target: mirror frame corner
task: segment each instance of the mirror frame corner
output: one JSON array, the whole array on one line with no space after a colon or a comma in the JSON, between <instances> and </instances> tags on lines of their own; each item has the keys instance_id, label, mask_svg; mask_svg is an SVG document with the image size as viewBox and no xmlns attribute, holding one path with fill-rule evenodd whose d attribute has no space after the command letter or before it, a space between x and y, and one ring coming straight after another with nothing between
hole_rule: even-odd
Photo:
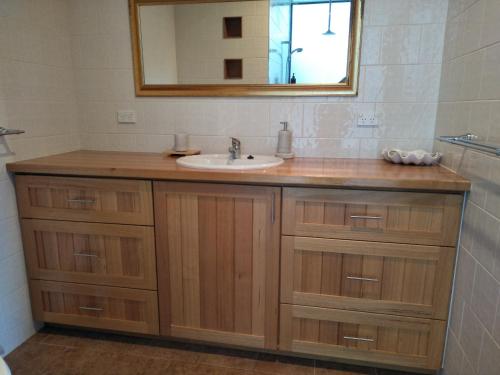
<instances>
[{"instance_id":1,"label":"mirror frame corner","mask_svg":"<svg viewBox=\"0 0 500 375\"><path fill-rule=\"evenodd\" d=\"M361 42L364 5L364 0L352 0L354 5L351 14L351 32L349 45L348 80L347 84L296 84L292 85L280 84L214 84L196 85L192 84L186 85L149 85L144 83L140 44L138 12L137 7L141 5L181 2L193 2L193 0L128 0L133 63L133 69L135 93L136 97L246 97L250 96L265 97L303 97L326 96L358 96L360 68ZM217 0L198 0L198 2L212 2ZM237 1L235 0L221 0L225 1Z\"/></svg>"}]
</instances>

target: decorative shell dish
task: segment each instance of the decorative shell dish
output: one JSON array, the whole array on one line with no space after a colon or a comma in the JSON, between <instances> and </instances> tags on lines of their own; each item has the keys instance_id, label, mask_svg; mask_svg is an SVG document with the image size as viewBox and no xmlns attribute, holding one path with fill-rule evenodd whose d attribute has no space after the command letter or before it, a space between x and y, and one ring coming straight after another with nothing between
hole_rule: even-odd
<instances>
[{"instance_id":1,"label":"decorative shell dish","mask_svg":"<svg viewBox=\"0 0 500 375\"><path fill-rule=\"evenodd\" d=\"M424 150L419 150L407 151L396 149L384 149L382 152L382 156L388 161L396 164L415 165L434 165L438 163L442 155L442 154L438 152L434 153L430 153Z\"/></svg>"}]
</instances>

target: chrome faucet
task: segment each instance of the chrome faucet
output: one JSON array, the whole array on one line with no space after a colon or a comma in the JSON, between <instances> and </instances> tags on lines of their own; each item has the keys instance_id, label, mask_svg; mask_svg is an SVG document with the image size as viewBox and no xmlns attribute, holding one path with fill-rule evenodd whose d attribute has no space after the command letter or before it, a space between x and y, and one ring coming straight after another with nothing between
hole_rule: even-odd
<instances>
[{"instance_id":1,"label":"chrome faucet","mask_svg":"<svg viewBox=\"0 0 500 375\"><path fill-rule=\"evenodd\" d=\"M229 157L230 160L240 159L241 157L241 143L239 139L232 137L231 136L232 145L228 150L230 154Z\"/></svg>"}]
</instances>

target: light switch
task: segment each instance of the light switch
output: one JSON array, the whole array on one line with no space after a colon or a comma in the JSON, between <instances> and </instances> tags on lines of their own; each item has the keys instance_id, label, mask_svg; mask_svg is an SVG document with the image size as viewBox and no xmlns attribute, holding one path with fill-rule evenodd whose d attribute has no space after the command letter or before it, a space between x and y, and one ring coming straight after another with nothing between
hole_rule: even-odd
<instances>
[{"instance_id":1,"label":"light switch","mask_svg":"<svg viewBox=\"0 0 500 375\"><path fill-rule=\"evenodd\" d=\"M117 111L117 119L118 123L127 124L134 124L138 121L137 120L136 112L132 110L121 110Z\"/></svg>"}]
</instances>

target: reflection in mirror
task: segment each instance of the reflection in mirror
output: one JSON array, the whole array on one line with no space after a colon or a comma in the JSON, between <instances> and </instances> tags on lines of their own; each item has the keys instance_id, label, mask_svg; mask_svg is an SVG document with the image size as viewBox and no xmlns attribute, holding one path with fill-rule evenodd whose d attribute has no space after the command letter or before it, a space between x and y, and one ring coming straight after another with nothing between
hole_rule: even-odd
<instances>
[{"instance_id":1,"label":"reflection in mirror","mask_svg":"<svg viewBox=\"0 0 500 375\"><path fill-rule=\"evenodd\" d=\"M289 83L308 84L343 83L347 77L351 10L351 1L283 0L271 0L269 16L270 21L269 34L269 83L282 84Z\"/></svg>"},{"instance_id":2,"label":"reflection in mirror","mask_svg":"<svg viewBox=\"0 0 500 375\"><path fill-rule=\"evenodd\" d=\"M360 0L159 0L131 0L135 60L138 71L136 77L140 78L139 88L170 87L180 88L190 86L249 88L253 86L265 90L274 85L282 90L323 85L332 88L343 87L355 91L357 82L359 37Z\"/></svg>"}]
</instances>

